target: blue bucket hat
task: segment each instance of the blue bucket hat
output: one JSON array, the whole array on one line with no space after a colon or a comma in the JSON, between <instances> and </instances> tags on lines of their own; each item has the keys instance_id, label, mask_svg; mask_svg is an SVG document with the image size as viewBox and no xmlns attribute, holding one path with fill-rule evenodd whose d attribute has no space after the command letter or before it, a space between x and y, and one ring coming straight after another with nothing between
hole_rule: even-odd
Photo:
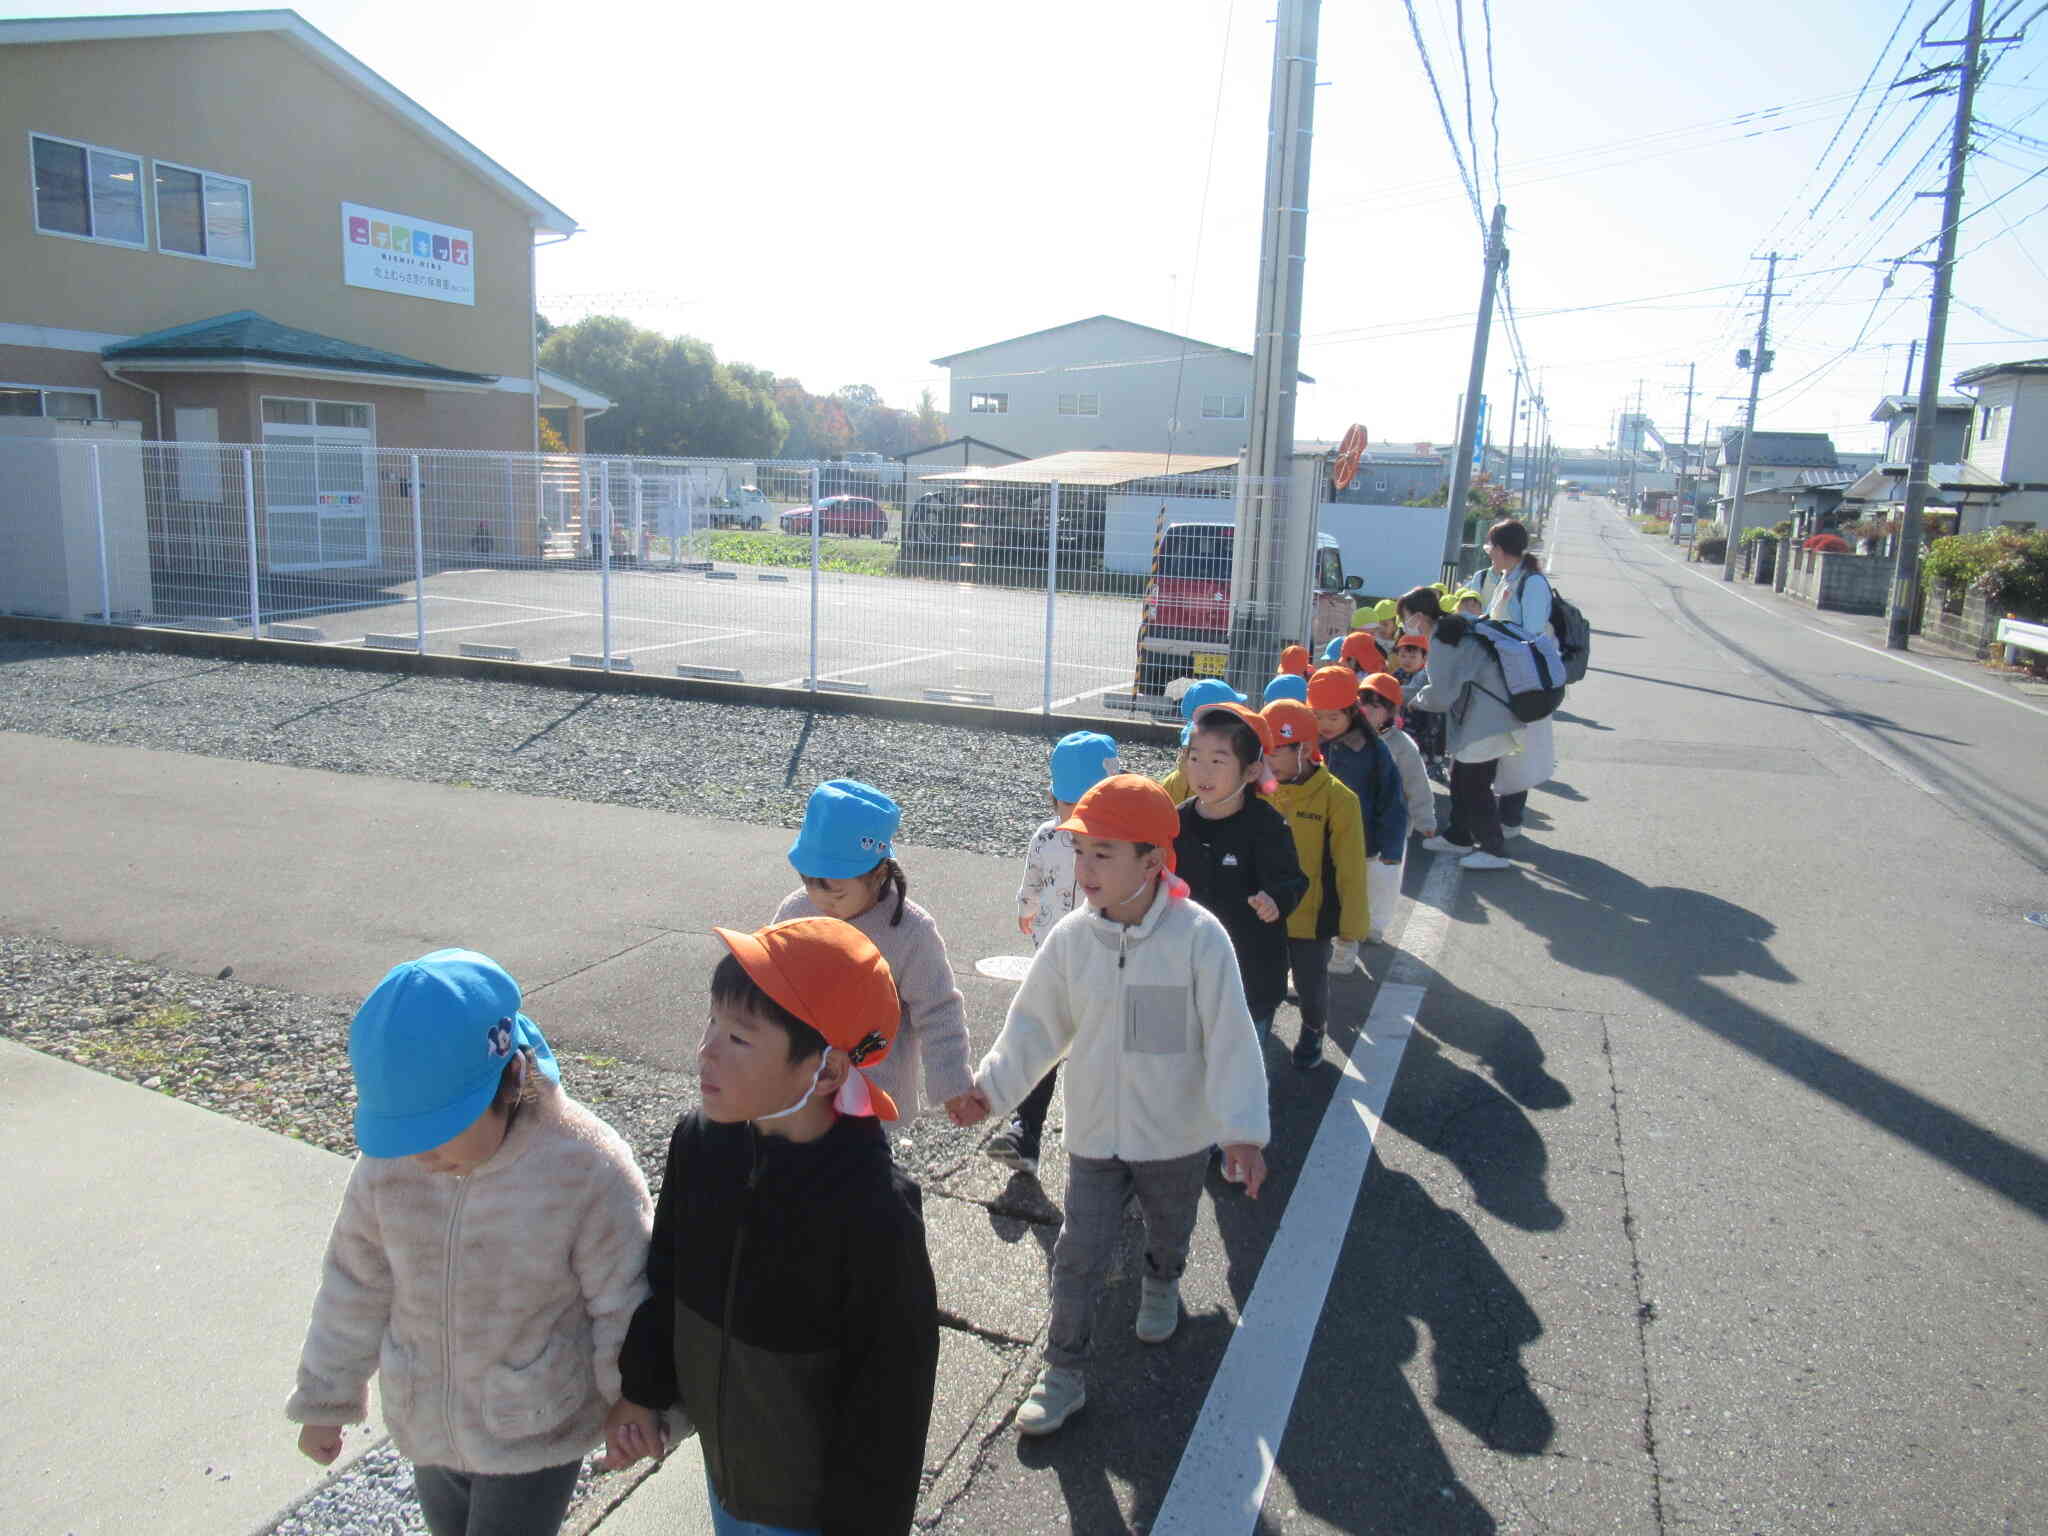
<instances>
[{"instance_id":1,"label":"blue bucket hat","mask_svg":"<svg viewBox=\"0 0 2048 1536\"><path fill-rule=\"evenodd\" d=\"M1269 704L1281 699L1289 699L1307 703L1307 680L1298 675L1283 672L1270 679L1263 692L1262 703Z\"/></svg>"},{"instance_id":2,"label":"blue bucket hat","mask_svg":"<svg viewBox=\"0 0 2048 1536\"><path fill-rule=\"evenodd\" d=\"M1060 802L1075 803L1099 781L1120 772L1117 743L1108 735L1096 732L1073 732L1064 737L1054 746L1050 755L1051 794Z\"/></svg>"},{"instance_id":3,"label":"blue bucket hat","mask_svg":"<svg viewBox=\"0 0 2048 1536\"><path fill-rule=\"evenodd\" d=\"M802 824L787 856L800 877L840 880L866 874L892 855L894 837L900 825L901 811L894 801L870 785L847 779L834 779L818 785L809 797Z\"/></svg>"},{"instance_id":4,"label":"blue bucket hat","mask_svg":"<svg viewBox=\"0 0 2048 1536\"><path fill-rule=\"evenodd\" d=\"M1321 659L1325 662L1337 662L1340 658L1344 636L1340 635L1332 638L1326 646Z\"/></svg>"},{"instance_id":5,"label":"blue bucket hat","mask_svg":"<svg viewBox=\"0 0 2048 1536\"><path fill-rule=\"evenodd\" d=\"M494 960L473 951L451 947L394 967L363 1002L349 1028L349 1057L358 1095L354 1121L357 1143L365 1155L388 1158L416 1155L445 1143L471 1126L489 1108L516 1047L530 1047L543 1076L559 1083L559 1067L540 1029L521 1013L519 985Z\"/></svg>"}]
</instances>

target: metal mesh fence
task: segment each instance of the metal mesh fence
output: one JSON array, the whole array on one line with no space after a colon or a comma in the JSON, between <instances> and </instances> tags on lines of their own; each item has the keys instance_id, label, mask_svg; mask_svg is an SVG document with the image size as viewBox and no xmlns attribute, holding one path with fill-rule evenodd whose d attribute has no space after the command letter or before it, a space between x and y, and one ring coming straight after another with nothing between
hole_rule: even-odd
<instances>
[{"instance_id":1,"label":"metal mesh fence","mask_svg":"<svg viewBox=\"0 0 2048 1536\"><path fill-rule=\"evenodd\" d=\"M1295 482L1256 483L1227 470L1066 483L1031 477L1027 466L925 472L899 464L765 462L380 449L361 434L309 425L255 445L0 438L0 514L25 556L0 584L0 609L77 619L665 674L1063 712L1170 706L1176 679L1223 674L1252 693L1284 644L1342 632L1352 609L1325 551L1286 530L1314 504Z\"/></svg>"}]
</instances>

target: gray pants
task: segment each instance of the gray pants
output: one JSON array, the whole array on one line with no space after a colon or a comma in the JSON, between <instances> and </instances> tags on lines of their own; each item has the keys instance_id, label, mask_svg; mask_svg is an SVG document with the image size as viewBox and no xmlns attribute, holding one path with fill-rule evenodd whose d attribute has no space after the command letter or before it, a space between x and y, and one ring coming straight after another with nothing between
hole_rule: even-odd
<instances>
[{"instance_id":1,"label":"gray pants","mask_svg":"<svg viewBox=\"0 0 2048 1536\"><path fill-rule=\"evenodd\" d=\"M1079 1368L1090 1355L1096 1302L1116 1248L1126 1196L1134 1188L1146 1228L1146 1275L1154 1280L1178 1280L1182 1275L1209 1162L1208 1149L1181 1157L1149 1162L1070 1155L1063 1223L1053 1252L1050 1326L1045 1358L1053 1366Z\"/></svg>"},{"instance_id":2,"label":"gray pants","mask_svg":"<svg viewBox=\"0 0 2048 1536\"><path fill-rule=\"evenodd\" d=\"M425 1520L433 1536L557 1536L573 1495L582 1464L581 1460L524 1474L472 1474L434 1466L415 1466L415 1484Z\"/></svg>"}]
</instances>

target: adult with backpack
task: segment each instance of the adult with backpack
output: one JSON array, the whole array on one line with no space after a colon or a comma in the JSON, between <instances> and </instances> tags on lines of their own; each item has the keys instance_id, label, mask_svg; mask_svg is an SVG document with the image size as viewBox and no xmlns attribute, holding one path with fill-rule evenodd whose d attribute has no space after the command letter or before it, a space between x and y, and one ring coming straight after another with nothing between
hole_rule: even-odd
<instances>
[{"instance_id":1,"label":"adult with backpack","mask_svg":"<svg viewBox=\"0 0 2048 1536\"><path fill-rule=\"evenodd\" d=\"M1494 786L1501 760L1517 752L1528 723L1516 711L1512 701L1524 695L1511 690L1499 651L1500 634L1488 635L1489 620L1447 614L1438 620L1432 637L1428 683L1410 701L1413 708L1443 716L1450 759L1451 817L1443 834L1423 840L1426 850L1459 853L1461 867L1477 870L1509 869Z\"/></svg>"},{"instance_id":2,"label":"adult with backpack","mask_svg":"<svg viewBox=\"0 0 2048 1536\"><path fill-rule=\"evenodd\" d=\"M1555 624L1563 605L1536 556L1528 552L1529 530L1519 519L1505 518L1491 525L1485 542L1492 569L1482 590L1488 618L1513 625L1532 637L1549 632L1558 640L1568 682L1583 676L1585 646L1581 636L1576 677L1570 672L1574 655L1568 647L1569 636ZM1522 837L1528 792L1555 774L1556 758L1553 723L1547 716L1523 727L1522 751L1501 761L1494 786L1503 838Z\"/></svg>"}]
</instances>

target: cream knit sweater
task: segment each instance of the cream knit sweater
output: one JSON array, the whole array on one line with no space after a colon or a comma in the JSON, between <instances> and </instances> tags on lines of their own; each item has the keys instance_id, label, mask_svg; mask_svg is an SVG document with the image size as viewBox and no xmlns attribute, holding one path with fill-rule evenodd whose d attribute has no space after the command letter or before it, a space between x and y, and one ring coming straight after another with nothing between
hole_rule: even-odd
<instances>
[{"instance_id":1,"label":"cream knit sweater","mask_svg":"<svg viewBox=\"0 0 2048 1536\"><path fill-rule=\"evenodd\" d=\"M469 1473L520 1474L577 1460L602 1440L603 1418L620 1393L618 1353L632 1315L649 1291L644 1276L653 1213L646 1184L631 1151L615 1131L548 1081L522 1109L499 1152L465 1178L427 1172L410 1158L358 1158L333 1229L287 1418L303 1424L339 1425L366 1420L368 1378L379 1375L384 1417L399 1450L415 1462Z\"/></svg>"}]
</instances>

